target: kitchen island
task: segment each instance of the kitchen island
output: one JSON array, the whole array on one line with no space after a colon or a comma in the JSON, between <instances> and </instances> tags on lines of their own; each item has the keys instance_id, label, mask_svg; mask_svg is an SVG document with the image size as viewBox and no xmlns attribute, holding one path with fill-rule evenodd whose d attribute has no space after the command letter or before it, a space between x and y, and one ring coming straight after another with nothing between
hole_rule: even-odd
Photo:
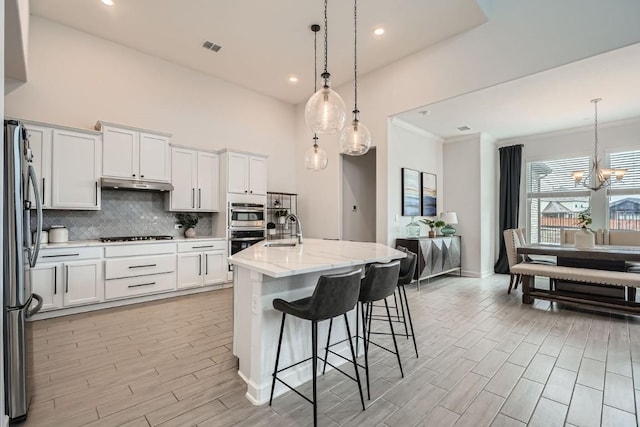
<instances>
[{"instance_id":1,"label":"kitchen island","mask_svg":"<svg viewBox=\"0 0 640 427\"><path fill-rule=\"evenodd\" d=\"M320 275L344 273L362 268L366 263L385 262L405 257L404 253L378 243L306 239L303 244L281 247L268 247L267 241L256 244L230 257L228 262L234 266L234 320L233 353L239 360L239 374L248 384L246 397L256 405L268 403L277 346L281 313L273 309L272 302L275 298L281 298L289 301L311 296ZM309 357L311 353L311 323L288 315L286 324L279 366L286 366ZM280 374L280 378L292 386L297 386L311 379L311 363L305 363ZM332 343L346 338L346 330L343 322L338 319L332 328ZM319 323L318 331L319 343L326 343L329 321ZM351 357L347 342L331 349L347 357ZM355 309L349 313L352 330L355 330ZM275 392L276 396L288 390L278 383ZM344 363L342 359L330 356L329 360L336 365ZM320 350L325 346L319 344Z\"/></svg>"}]
</instances>

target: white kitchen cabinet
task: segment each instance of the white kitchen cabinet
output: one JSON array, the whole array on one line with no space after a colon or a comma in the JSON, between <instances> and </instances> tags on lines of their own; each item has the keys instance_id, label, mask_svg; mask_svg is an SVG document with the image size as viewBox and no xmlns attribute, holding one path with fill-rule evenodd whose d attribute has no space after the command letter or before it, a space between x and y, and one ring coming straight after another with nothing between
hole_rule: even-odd
<instances>
[{"instance_id":1,"label":"white kitchen cabinet","mask_svg":"<svg viewBox=\"0 0 640 427\"><path fill-rule=\"evenodd\" d=\"M219 162L218 155L214 153L176 147L172 147L171 154L171 182L174 188L169 197L169 208L173 211L195 211L210 212L219 210Z\"/></svg>"},{"instance_id":2,"label":"white kitchen cabinet","mask_svg":"<svg viewBox=\"0 0 640 427\"><path fill-rule=\"evenodd\" d=\"M197 287L219 284L226 281L226 244L224 240L218 240L216 241L196 241L193 243L179 243L178 248L178 281L177 285L178 289Z\"/></svg>"},{"instance_id":3,"label":"white kitchen cabinet","mask_svg":"<svg viewBox=\"0 0 640 427\"><path fill-rule=\"evenodd\" d=\"M62 264L40 264L31 270L31 284L32 292L39 295L43 298L43 304L41 311L53 310L62 308L63 304L63 290L60 285L61 283Z\"/></svg>"},{"instance_id":4,"label":"white kitchen cabinet","mask_svg":"<svg viewBox=\"0 0 640 427\"><path fill-rule=\"evenodd\" d=\"M228 186L227 191L231 193L262 195L266 195L267 189L267 160L264 156L233 152L229 151L227 157L227 178Z\"/></svg>"},{"instance_id":5,"label":"white kitchen cabinet","mask_svg":"<svg viewBox=\"0 0 640 427\"><path fill-rule=\"evenodd\" d=\"M43 208L51 208L51 163L52 135L53 129L48 127L25 123L29 144L33 154L32 163L39 181L40 196ZM36 208L34 191L30 188L29 200L32 201L32 208Z\"/></svg>"},{"instance_id":6,"label":"white kitchen cabinet","mask_svg":"<svg viewBox=\"0 0 640 427\"><path fill-rule=\"evenodd\" d=\"M100 193L99 178L101 174L101 135L93 132L85 132L54 128L52 138L51 207L57 209L67 209L100 210Z\"/></svg>"},{"instance_id":7,"label":"white kitchen cabinet","mask_svg":"<svg viewBox=\"0 0 640 427\"><path fill-rule=\"evenodd\" d=\"M104 300L104 283L102 277L102 262L98 260L90 260L86 261L80 261L63 263L63 285L64 289L63 298L63 305L66 307L100 302Z\"/></svg>"},{"instance_id":8,"label":"white kitchen cabinet","mask_svg":"<svg viewBox=\"0 0 640 427\"><path fill-rule=\"evenodd\" d=\"M120 125L115 125L99 121L96 125L96 129L102 131L103 135L102 168L102 176L107 177L150 181L169 182L171 177L170 172L170 154L169 149L170 135L145 131Z\"/></svg>"}]
</instances>

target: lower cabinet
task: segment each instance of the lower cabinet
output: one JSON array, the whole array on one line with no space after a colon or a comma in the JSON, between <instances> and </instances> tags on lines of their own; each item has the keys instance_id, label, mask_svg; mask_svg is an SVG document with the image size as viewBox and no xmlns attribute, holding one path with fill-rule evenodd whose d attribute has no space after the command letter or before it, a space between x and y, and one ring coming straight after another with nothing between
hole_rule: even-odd
<instances>
[{"instance_id":1,"label":"lower cabinet","mask_svg":"<svg viewBox=\"0 0 640 427\"><path fill-rule=\"evenodd\" d=\"M68 249L43 249L40 253L37 265L30 272L32 292L41 296L43 300L41 311L53 310L87 304L92 304L104 301L104 295L102 265L102 248L72 248Z\"/></svg>"},{"instance_id":2,"label":"lower cabinet","mask_svg":"<svg viewBox=\"0 0 640 427\"><path fill-rule=\"evenodd\" d=\"M203 241L192 243L180 243L178 246L178 271L177 288L181 289L218 284L226 281L226 245L224 241Z\"/></svg>"},{"instance_id":3,"label":"lower cabinet","mask_svg":"<svg viewBox=\"0 0 640 427\"><path fill-rule=\"evenodd\" d=\"M100 260L80 261L42 264L31 270L32 291L43 298L43 304L41 311L51 310L74 306L100 302L104 300L103 289L102 264Z\"/></svg>"}]
</instances>

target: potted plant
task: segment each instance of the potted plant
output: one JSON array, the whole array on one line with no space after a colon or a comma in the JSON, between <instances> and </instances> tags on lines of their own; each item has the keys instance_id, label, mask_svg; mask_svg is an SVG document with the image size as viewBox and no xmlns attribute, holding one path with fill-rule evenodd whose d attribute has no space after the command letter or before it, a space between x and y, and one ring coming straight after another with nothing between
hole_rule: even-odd
<instances>
[{"instance_id":1,"label":"potted plant","mask_svg":"<svg viewBox=\"0 0 640 427\"><path fill-rule=\"evenodd\" d=\"M589 227L592 223L590 208L588 208L578 213L578 220L577 224L581 227L574 235L574 244L576 248L591 248L595 246L595 234L591 228Z\"/></svg>"},{"instance_id":2,"label":"potted plant","mask_svg":"<svg viewBox=\"0 0 640 427\"><path fill-rule=\"evenodd\" d=\"M285 209L281 209L283 210L277 210L274 212L274 216L278 218L278 221L280 224L284 224L287 216L288 215L288 211Z\"/></svg>"},{"instance_id":3,"label":"potted plant","mask_svg":"<svg viewBox=\"0 0 640 427\"><path fill-rule=\"evenodd\" d=\"M428 237L433 238L437 235L435 229L438 228L442 227L447 224L440 220L427 219L423 219L419 221L429 226L430 230L428 233Z\"/></svg>"},{"instance_id":4,"label":"potted plant","mask_svg":"<svg viewBox=\"0 0 640 427\"><path fill-rule=\"evenodd\" d=\"M197 224L200 218L197 214L191 213L176 213L176 223L181 225L184 230L184 235L188 238L195 237L196 233L194 228Z\"/></svg>"}]
</instances>

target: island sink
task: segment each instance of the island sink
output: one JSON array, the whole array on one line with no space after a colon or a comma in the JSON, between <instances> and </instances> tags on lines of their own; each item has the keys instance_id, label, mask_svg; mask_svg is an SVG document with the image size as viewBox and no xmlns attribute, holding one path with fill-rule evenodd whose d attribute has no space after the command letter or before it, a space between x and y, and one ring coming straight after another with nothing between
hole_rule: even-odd
<instances>
[{"instance_id":1,"label":"island sink","mask_svg":"<svg viewBox=\"0 0 640 427\"><path fill-rule=\"evenodd\" d=\"M267 247L294 247L298 244L294 242L267 242L262 246Z\"/></svg>"}]
</instances>

